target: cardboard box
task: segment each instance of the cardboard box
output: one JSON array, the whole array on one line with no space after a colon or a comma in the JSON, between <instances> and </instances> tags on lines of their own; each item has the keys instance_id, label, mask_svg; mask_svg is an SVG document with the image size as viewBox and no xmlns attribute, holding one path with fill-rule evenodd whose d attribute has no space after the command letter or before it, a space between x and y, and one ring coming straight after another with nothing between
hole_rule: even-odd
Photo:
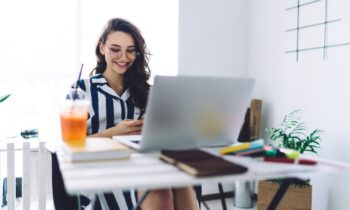
<instances>
[{"instance_id":1,"label":"cardboard box","mask_svg":"<svg viewBox=\"0 0 350 210\"><path fill-rule=\"evenodd\" d=\"M312 185L298 186L291 184L286 193L280 202L276 209L277 210L311 210L312 204ZM278 183L274 183L269 181L259 181L258 186L257 210L267 210L267 208L280 186Z\"/></svg>"}]
</instances>

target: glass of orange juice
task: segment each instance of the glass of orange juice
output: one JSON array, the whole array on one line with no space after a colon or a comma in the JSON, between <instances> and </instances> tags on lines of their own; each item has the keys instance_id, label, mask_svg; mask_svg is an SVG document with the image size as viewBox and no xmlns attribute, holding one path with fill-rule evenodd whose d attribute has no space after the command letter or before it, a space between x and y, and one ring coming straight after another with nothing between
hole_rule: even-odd
<instances>
[{"instance_id":1,"label":"glass of orange juice","mask_svg":"<svg viewBox=\"0 0 350 210\"><path fill-rule=\"evenodd\" d=\"M87 126L88 110L89 102L85 98L84 92L78 89L72 89L67 96L65 101L61 104L60 115L61 128L62 140L69 145L75 147L80 147L85 145L86 136L87 130Z\"/></svg>"}]
</instances>

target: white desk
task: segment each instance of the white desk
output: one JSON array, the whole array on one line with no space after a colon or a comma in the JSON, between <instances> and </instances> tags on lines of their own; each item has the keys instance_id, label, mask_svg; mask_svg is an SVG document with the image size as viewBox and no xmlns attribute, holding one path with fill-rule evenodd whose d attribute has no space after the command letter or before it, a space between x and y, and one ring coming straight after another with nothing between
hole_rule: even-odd
<instances>
[{"instance_id":1,"label":"white desk","mask_svg":"<svg viewBox=\"0 0 350 210\"><path fill-rule=\"evenodd\" d=\"M132 188L143 189L167 188L172 187L190 186L198 184L213 183L231 183L237 180L252 180L276 177L299 177L303 178L315 175L344 170L345 166L335 166L332 164L325 164L321 162L315 166L307 166L288 164L268 163L246 158L230 156L225 157L225 159L241 164L249 168L248 172L243 174L198 178L185 174L174 166L165 163L158 159L159 153L133 153L130 159L117 161L86 162L72 163L67 161L62 153L59 149L57 153L59 163L66 189L68 193L74 195L82 193L111 192L114 189L128 189Z\"/></svg>"}]
</instances>

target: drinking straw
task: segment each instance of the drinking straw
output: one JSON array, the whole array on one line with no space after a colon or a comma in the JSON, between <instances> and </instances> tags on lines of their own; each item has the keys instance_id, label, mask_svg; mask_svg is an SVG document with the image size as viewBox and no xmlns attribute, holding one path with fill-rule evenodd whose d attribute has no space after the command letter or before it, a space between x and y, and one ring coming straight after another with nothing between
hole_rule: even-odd
<instances>
[{"instance_id":1,"label":"drinking straw","mask_svg":"<svg viewBox=\"0 0 350 210\"><path fill-rule=\"evenodd\" d=\"M79 80L80 80L83 68L83 64L84 65L82 62L80 70L76 84L74 93L73 97L73 101L77 98L78 84Z\"/></svg>"}]
</instances>

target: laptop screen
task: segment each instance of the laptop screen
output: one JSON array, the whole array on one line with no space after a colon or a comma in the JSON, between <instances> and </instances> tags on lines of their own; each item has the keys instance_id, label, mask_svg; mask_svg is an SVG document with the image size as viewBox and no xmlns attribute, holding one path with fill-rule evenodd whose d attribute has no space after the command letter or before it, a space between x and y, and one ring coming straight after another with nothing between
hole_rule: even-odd
<instances>
[{"instance_id":1,"label":"laptop screen","mask_svg":"<svg viewBox=\"0 0 350 210\"><path fill-rule=\"evenodd\" d=\"M239 132L244 120L245 111L249 105L254 85L254 79L245 78L196 77L193 76L156 76L147 105L144 126L142 132L141 150L147 151L165 149L188 149L209 146L221 146L231 144L237 140Z\"/></svg>"}]
</instances>

